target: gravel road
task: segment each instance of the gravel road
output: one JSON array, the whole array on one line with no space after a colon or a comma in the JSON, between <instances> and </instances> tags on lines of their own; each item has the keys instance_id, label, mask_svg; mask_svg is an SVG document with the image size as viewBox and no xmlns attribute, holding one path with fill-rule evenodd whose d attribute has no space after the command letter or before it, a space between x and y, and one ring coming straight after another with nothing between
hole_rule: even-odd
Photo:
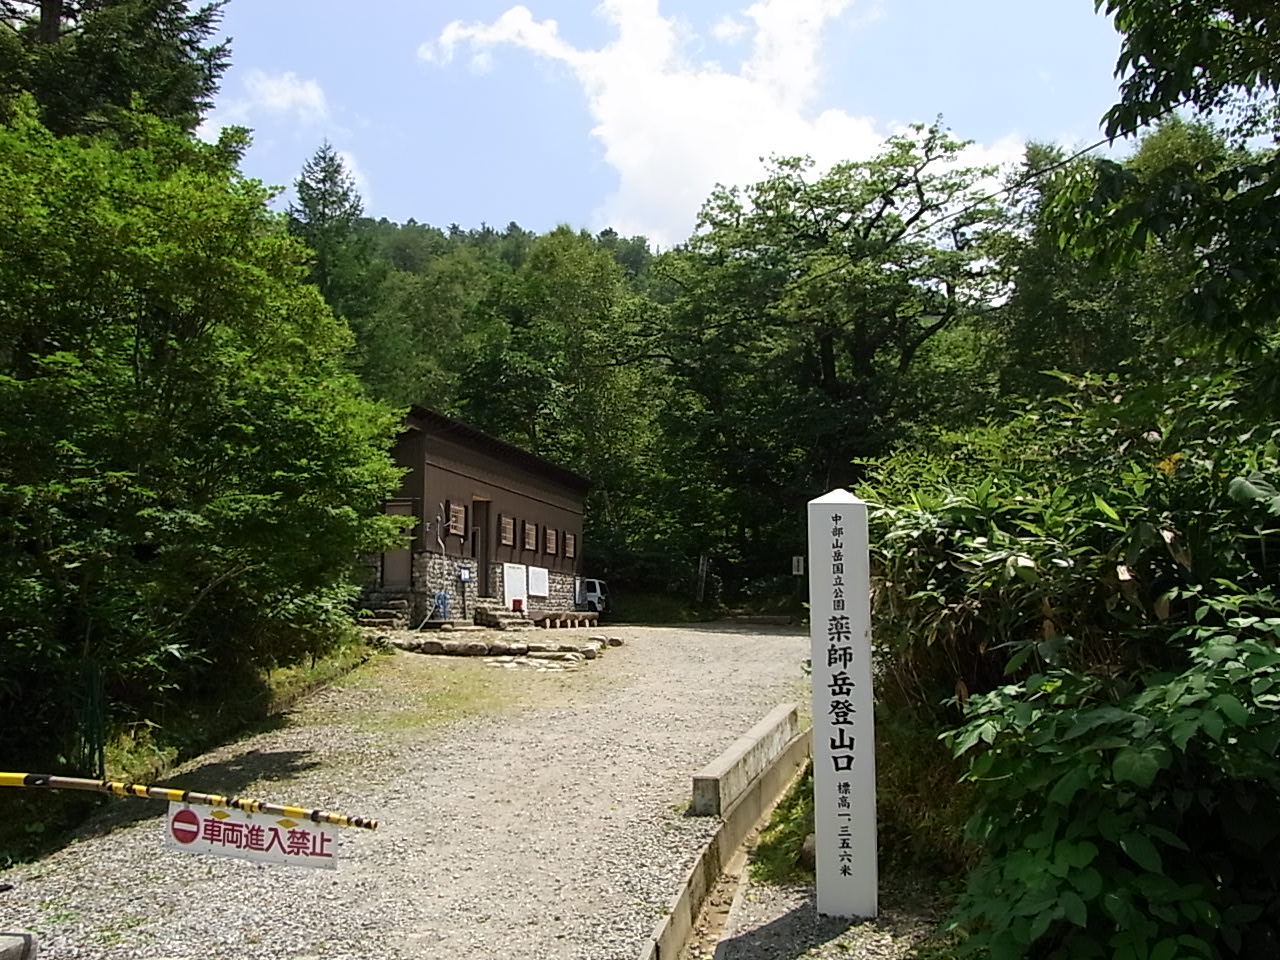
<instances>
[{"instance_id":1,"label":"gravel road","mask_svg":"<svg viewBox=\"0 0 1280 960\"><path fill-rule=\"evenodd\" d=\"M477 660L402 654L378 659L347 680L306 700L278 727L199 757L168 780L175 785L326 808L380 819L378 831L342 830L339 870L311 870L182 853L164 846L165 806L150 801L118 800L75 843L38 862L0 874L14 888L0 894L0 927L26 928L40 935L42 958L149 958L153 960L322 960L435 957L606 960L635 957L715 823L682 815L692 775L777 703L802 697L807 637L775 629L701 626L694 628L618 628L626 643L576 670L544 673L497 668ZM430 679L457 719L440 725L414 692ZM458 712L457 699L474 695L486 705L482 713Z\"/></svg>"}]
</instances>

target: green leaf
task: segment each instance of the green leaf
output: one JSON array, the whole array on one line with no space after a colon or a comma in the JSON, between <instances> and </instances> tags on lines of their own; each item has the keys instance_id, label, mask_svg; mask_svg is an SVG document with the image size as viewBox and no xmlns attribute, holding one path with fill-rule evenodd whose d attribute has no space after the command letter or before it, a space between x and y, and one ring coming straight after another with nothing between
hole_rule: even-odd
<instances>
[{"instance_id":1,"label":"green leaf","mask_svg":"<svg viewBox=\"0 0 1280 960\"><path fill-rule=\"evenodd\" d=\"M1092 867L1088 867L1073 874L1069 878L1072 884L1084 900L1091 900L1096 899L1103 887L1103 879L1099 871Z\"/></svg>"},{"instance_id":2,"label":"green leaf","mask_svg":"<svg viewBox=\"0 0 1280 960\"><path fill-rule=\"evenodd\" d=\"M1095 728L1110 723L1121 723L1138 719L1138 715L1132 712L1108 706L1082 712L1079 718L1071 727L1062 739L1068 741L1074 739Z\"/></svg>"},{"instance_id":3,"label":"green leaf","mask_svg":"<svg viewBox=\"0 0 1280 960\"><path fill-rule=\"evenodd\" d=\"M1261 473L1255 472L1245 477L1235 477L1228 486L1228 495L1237 502L1246 503L1260 500L1271 501L1280 498L1280 491L1267 481Z\"/></svg>"},{"instance_id":4,"label":"green leaf","mask_svg":"<svg viewBox=\"0 0 1280 960\"><path fill-rule=\"evenodd\" d=\"M1097 856L1099 852L1097 846L1089 841L1085 840L1076 844L1069 859L1071 866L1078 870L1087 867Z\"/></svg>"},{"instance_id":5,"label":"green leaf","mask_svg":"<svg viewBox=\"0 0 1280 960\"><path fill-rule=\"evenodd\" d=\"M1140 866L1153 873L1160 873L1162 869L1162 860L1154 845L1144 836L1134 833L1122 837L1120 841L1121 849Z\"/></svg>"},{"instance_id":6,"label":"green leaf","mask_svg":"<svg viewBox=\"0 0 1280 960\"><path fill-rule=\"evenodd\" d=\"M1224 723L1220 714L1212 708L1208 708L1201 712L1200 721L1201 725L1211 738L1217 741L1221 740L1224 728Z\"/></svg>"},{"instance_id":7,"label":"green leaf","mask_svg":"<svg viewBox=\"0 0 1280 960\"><path fill-rule=\"evenodd\" d=\"M1238 727L1243 727L1247 725L1249 717L1247 710L1236 697L1228 693L1221 693L1214 697L1212 702L1216 705L1225 717Z\"/></svg>"},{"instance_id":8,"label":"green leaf","mask_svg":"<svg viewBox=\"0 0 1280 960\"><path fill-rule=\"evenodd\" d=\"M1187 743L1202 728L1199 720L1187 720L1181 722L1174 727L1170 734L1170 738L1179 749L1185 751Z\"/></svg>"},{"instance_id":9,"label":"green leaf","mask_svg":"<svg viewBox=\"0 0 1280 960\"><path fill-rule=\"evenodd\" d=\"M1103 896L1103 907L1112 918L1119 929L1124 930L1129 928L1133 913L1133 909L1127 897L1114 892L1110 892Z\"/></svg>"},{"instance_id":10,"label":"green leaf","mask_svg":"<svg viewBox=\"0 0 1280 960\"><path fill-rule=\"evenodd\" d=\"M1203 939L1187 934L1182 934L1177 939L1178 945L1182 946L1194 951L1199 957L1206 958L1211 958L1214 954L1213 948Z\"/></svg>"},{"instance_id":11,"label":"green leaf","mask_svg":"<svg viewBox=\"0 0 1280 960\"><path fill-rule=\"evenodd\" d=\"M1162 765L1158 756L1154 750L1131 747L1120 751L1113 762L1113 775L1117 782L1131 782L1141 787L1150 787Z\"/></svg>"},{"instance_id":12,"label":"green leaf","mask_svg":"<svg viewBox=\"0 0 1280 960\"><path fill-rule=\"evenodd\" d=\"M1077 894L1072 891L1068 890L1061 894L1060 902L1066 919L1083 929L1087 923L1087 910L1084 903Z\"/></svg>"},{"instance_id":13,"label":"green leaf","mask_svg":"<svg viewBox=\"0 0 1280 960\"><path fill-rule=\"evenodd\" d=\"M1251 923L1261 915L1261 907L1253 904L1238 904L1228 908L1223 914L1223 920L1224 924L1233 926Z\"/></svg>"},{"instance_id":14,"label":"green leaf","mask_svg":"<svg viewBox=\"0 0 1280 960\"><path fill-rule=\"evenodd\" d=\"M1095 506L1104 514L1114 521L1119 522L1120 518L1119 514L1099 495L1095 494L1094 499Z\"/></svg>"},{"instance_id":15,"label":"green leaf","mask_svg":"<svg viewBox=\"0 0 1280 960\"><path fill-rule=\"evenodd\" d=\"M1077 792L1087 786L1090 781L1090 772L1088 767L1081 764L1074 767L1058 780L1049 794L1049 802L1064 806L1068 806Z\"/></svg>"}]
</instances>

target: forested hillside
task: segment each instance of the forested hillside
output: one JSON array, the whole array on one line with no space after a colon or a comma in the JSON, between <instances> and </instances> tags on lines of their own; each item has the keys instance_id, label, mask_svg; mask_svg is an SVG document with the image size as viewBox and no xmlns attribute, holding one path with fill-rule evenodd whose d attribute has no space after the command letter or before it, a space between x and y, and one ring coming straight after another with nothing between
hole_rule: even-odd
<instances>
[{"instance_id":1,"label":"forested hillside","mask_svg":"<svg viewBox=\"0 0 1280 960\"><path fill-rule=\"evenodd\" d=\"M402 409L413 402L438 409L589 476L588 565L624 588L689 594L699 556L711 557L714 601L766 600L792 592L789 556L803 551L803 503L841 485L873 502L876 638L882 660L885 831L901 849L969 873L954 936L993 957L1254 958L1280 954L1280 686L1278 342L1280 307L1277 15L1270 5L1238 0L1159 0L1098 0L1123 35L1118 103L1104 119L1111 155L1030 143L1021 166L1000 170L968 166L963 141L940 121L889 137L875 156L822 169L805 157L775 156L761 181L716 189L687 241L659 251L642 236L371 220L337 151L325 142L300 167L287 212L238 168L250 134L229 128L214 146L193 137L232 52L216 40L219 8L169 0L0 1L0 760L83 770L93 714L120 730L226 688L231 679L328 651L347 636L360 559L395 541L380 505L398 481L387 454Z\"/></svg>"}]
</instances>

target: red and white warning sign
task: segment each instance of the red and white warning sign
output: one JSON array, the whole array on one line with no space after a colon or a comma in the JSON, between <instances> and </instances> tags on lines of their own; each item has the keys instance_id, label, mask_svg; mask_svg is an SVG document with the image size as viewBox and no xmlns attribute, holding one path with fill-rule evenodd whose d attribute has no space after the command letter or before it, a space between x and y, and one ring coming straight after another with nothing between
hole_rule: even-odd
<instances>
[{"instance_id":1,"label":"red and white warning sign","mask_svg":"<svg viewBox=\"0 0 1280 960\"><path fill-rule=\"evenodd\" d=\"M200 818L191 808L180 808L172 816L170 826L172 836L179 844L189 844L198 839L200 832Z\"/></svg>"},{"instance_id":2,"label":"red and white warning sign","mask_svg":"<svg viewBox=\"0 0 1280 960\"><path fill-rule=\"evenodd\" d=\"M181 803L170 803L166 837L168 846L186 851L316 868L336 868L338 847L336 829L330 825L260 813L255 814L225 808L193 808Z\"/></svg>"}]
</instances>

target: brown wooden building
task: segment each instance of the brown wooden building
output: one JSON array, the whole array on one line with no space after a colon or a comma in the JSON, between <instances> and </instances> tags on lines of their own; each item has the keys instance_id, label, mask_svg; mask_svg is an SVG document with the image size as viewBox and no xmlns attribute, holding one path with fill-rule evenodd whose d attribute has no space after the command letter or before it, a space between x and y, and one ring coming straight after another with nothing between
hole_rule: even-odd
<instances>
[{"instance_id":1,"label":"brown wooden building","mask_svg":"<svg viewBox=\"0 0 1280 960\"><path fill-rule=\"evenodd\" d=\"M572 609L581 566L584 500L591 483L584 477L445 415L417 406L410 409L394 449L395 462L408 469L397 498L388 503L387 511L417 518L405 548L382 554L378 570L381 593L404 596L417 620L431 613L437 593L449 594L452 618L470 617L476 599L492 598L509 609L514 596L541 609Z\"/></svg>"}]
</instances>

